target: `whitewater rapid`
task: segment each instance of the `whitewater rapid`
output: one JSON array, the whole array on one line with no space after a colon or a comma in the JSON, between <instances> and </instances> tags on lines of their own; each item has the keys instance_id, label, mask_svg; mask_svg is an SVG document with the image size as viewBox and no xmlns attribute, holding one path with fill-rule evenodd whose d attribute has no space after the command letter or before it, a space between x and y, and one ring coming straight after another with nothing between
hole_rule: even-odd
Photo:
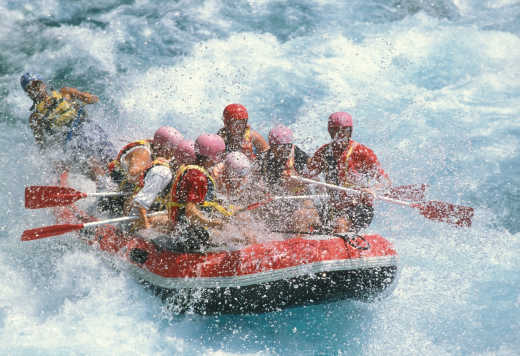
<instances>
[{"instance_id":1,"label":"whitewater rapid","mask_svg":"<svg viewBox=\"0 0 520 356\"><path fill-rule=\"evenodd\" d=\"M459 0L353 1L349 2L298 0L289 4L279 1L94 1L87 3L55 0L15 1L0 0L0 133L2 174L0 184L4 208L0 213L0 355L172 355L515 355L520 347L519 239L520 185L520 0L483 1ZM90 117L101 123L118 149L131 139L147 137L160 125L171 124L190 138L221 128L222 109L230 102L240 102L248 108L251 126L264 135L277 122L292 127L297 143L309 153L327 141L326 118L331 112L344 110L354 115L354 139L374 149L394 184L428 183L428 198L475 207L473 226L465 230L429 220L409 209L379 202L370 231L380 233L393 243L400 257L400 278L391 296L371 304L348 301L286 310L269 314L209 316L174 314L132 278L114 270L92 254L67 243L70 235L23 243L19 239L24 229L55 223L49 211L23 209L24 186L52 183L51 170L38 152L27 123L31 103L19 86L19 76L26 71L37 71L55 87L72 86L100 95L100 103L88 108Z\"/></svg>"}]
</instances>

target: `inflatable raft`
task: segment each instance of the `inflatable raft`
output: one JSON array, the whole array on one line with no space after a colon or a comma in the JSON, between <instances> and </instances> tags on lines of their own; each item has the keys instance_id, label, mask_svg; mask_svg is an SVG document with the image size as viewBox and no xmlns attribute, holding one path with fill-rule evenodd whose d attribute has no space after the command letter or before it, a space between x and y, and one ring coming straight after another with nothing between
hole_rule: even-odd
<instances>
[{"instance_id":1,"label":"inflatable raft","mask_svg":"<svg viewBox=\"0 0 520 356\"><path fill-rule=\"evenodd\" d=\"M218 250L202 252L178 252L169 250L152 240L126 234L119 226L101 225L94 228L84 229L76 233L78 238L110 260L118 269L127 271L180 312L189 311L200 313L254 313L272 311L294 306L305 305L348 299L371 301L389 292L396 281L398 269L398 256L390 243L380 235L374 234L351 236L335 236L291 233L283 235L283 240L254 244L235 251ZM54 209L58 224L74 224L90 222L97 220L74 204ZM66 175L62 175L61 184L66 185Z\"/></svg>"}]
</instances>

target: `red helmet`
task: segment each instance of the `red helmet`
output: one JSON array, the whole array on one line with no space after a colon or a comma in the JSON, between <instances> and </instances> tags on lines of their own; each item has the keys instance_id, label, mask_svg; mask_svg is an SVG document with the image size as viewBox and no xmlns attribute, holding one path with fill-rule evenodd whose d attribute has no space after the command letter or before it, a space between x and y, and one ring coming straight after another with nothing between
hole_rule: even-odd
<instances>
[{"instance_id":1,"label":"red helmet","mask_svg":"<svg viewBox=\"0 0 520 356\"><path fill-rule=\"evenodd\" d=\"M224 124L226 125L232 120L247 120L248 118L248 114L247 110L243 105L239 104L231 104L227 106L226 106L223 112L223 116Z\"/></svg>"},{"instance_id":2,"label":"red helmet","mask_svg":"<svg viewBox=\"0 0 520 356\"><path fill-rule=\"evenodd\" d=\"M175 155L176 160L181 164L191 164L195 163L196 159L195 150L194 146L195 142L192 140L183 140L177 147L177 149Z\"/></svg>"},{"instance_id":3,"label":"red helmet","mask_svg":"<svg viewBox=\"0 0 520 356\"><path fill-rule=\"evenodd\" d=\"M215 134L201 134L196 140L194 146L195 153L202 156L209 158L215 161L219 160L219 156L225 151L225 143L223 139L219 135Z\"/></svg>"},{"instance_id":4,"label":"red helmet","mask_svg":"<svg viewBox=\"0 0 520 356\"><path fill-rule=\"evenodd\" d=\"M183 135L179 131L172 127L166 126L161 127L155 132L153 140L153 145L159 149L163 148L166 149L174 149L184 140Z\"/></svg>"},{"instance_id":5,"label":"red helmet","mask_svg":"<svg viewBox=\"0 0 520 356\"><path fill-rule=\"evenodd\" d=\"M269 143L270 145L283 144L288 144L292 143L293 138L293 134L290 128L280 124L271 129L268 136Z\"/></svg>"}]
</instances>

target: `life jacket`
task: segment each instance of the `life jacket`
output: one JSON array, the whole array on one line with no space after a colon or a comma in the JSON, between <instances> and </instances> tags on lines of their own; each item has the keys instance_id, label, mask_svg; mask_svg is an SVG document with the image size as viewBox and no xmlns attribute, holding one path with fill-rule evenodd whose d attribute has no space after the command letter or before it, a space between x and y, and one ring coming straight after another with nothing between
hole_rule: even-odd
<instances>
[{"instance_id":1,"label":"life jacket","mask_svg":"<svg viewBox=\"0 0 520 356\"><path fill-rule=\"evenodd\" d=\"M289 176L293 173L291 172L295 172L294 166L295 162L295 145L293 144L287 160L285 166L285 168L282 174L283 176L284 172L287 176ZM304 192L305 188L306 187L302 184L298 184L291 180L291 181L287 182L285 189L291 193L294 194L300 194Z\"/></svg>"},{"instance_id":2,"label":"life jacket","mask_svg":"<svg viewBox=\"0 0 520 356\"><path fill-rule=\"evenodd\" d=\"M153 168L157 166L164 166L170 169L170 163L166 158L159 157L152 162L149 167L144 170L140 175L136 184L134 184L132 198L134 198L144 186L145 182L145 178L148 172ZM160 210L165 207L168 199L168 195L170 191L171 186L171 182L158 196L154 202L159 204L156 210Z\"/></svg>"},{"instance_id":3,"label":"life jacket","mask_svg":"<svg viewBox=\"0 0 520 356\"><path fill-rule=\"evenodd\" d=\"M341 153L340 159L336 162L334 166L326 172L326 178L327 182L342 186L348 188L359 188L359 182L357 183L353 182L352 179L356 172L349 168L349 162L353 152L359 144L351 139L351 141L348 148ZM369 197L361 197L361 203L368 205L373 205L373 198ZM339 200L336 202L340 207L345 202L340 194L338 197ZM328 173L332 173L331 177Z\"/></svg>"},{"instance_id":4,"label":"life jacket","mask_svg":"<svg viewBox=\"0 0 520 356\"><path fill-rule=\"evenodd\" d=\"M337 168L338 176L338 184L344 187L351 187L354 185L349 178L350 174L349 169L349 161L353 151L359 144L351 139L350 147L343 152L338 162L338 170Z\"/></svg>"},{"instance_id":5,"label":"life jacket","mask_svg":"<svg viewBox=\"0 0 520 356\"><path fill-rule=\"evenodd\" d=\"M196 165L181 165L177 171L168 196L169 202L168 200L165 204L168 210L168 215L171 222L175 225L184 214L185 216L185 210L186 202L182 201L180 197L179 186L187 170L195 169L203 173L207 179L208 185L208 189L204 198L204 201L198 204L199 208L204 211L216 211L225 216L232 216L233 212L225 208L217 201L216 188L216 183L212 176L203 167Z\"/></svg>"},{"instance_id":6,"label":"life jacket","mask_svg":"<svg viewBox=\"0 0 520 356\"><path fill-rule=\"evenodd\" d=\"M72 102L64 98L62 94L57 91L53 90L50 95L50 100L42 100L34 105L34 112L42 115L42 119L45 124L45 128L48 133L53 134L60 128L70 125L75 119L79 119L81 116L76 105Z\"/></svg>"},{"instance_id":7,"label":"life jacket","mask_svg":"<svg viewBox=\"0 0 520 356\"><path fill-rule=\"evenodd\" d=\"M116 158L108 164L108 170L110 173L116 169L120 170L123 168L122 159L128 154L132 151L138 148L146 148L151 154L152 150L151 146L152 140L138 140L130 143L124 146L119 152Z\"/></svg>"},{"instance_id":8,"label":"life jacket","mask_svg":"<svg viewBox=\"0 0 520 356\"><path fill-rule=\"evenodd\" d=\"M325 156L324 158L326 162L325 169L325 180L329 183L343 186L348 187L352 186L352 182L349 181L349 166L348 164L353 151L358 144L358 143L350 139L350 143L347 149L343 151L341 155L339 160L336 160L332 150L332 144L328 144L324 145L321 149L325 146Z\"/></svg>"},{"instance_id":9,"label":"life jacket","mask_svg":"<svg viewBox=\"0 0 520 356\"><path fill-rule=\"evenodd\" d=\"M252 138L250 126L248 124L245 130L243 136L240 146L240 151L248 157L252 162L256 156L254 151L254 147ZM236 149L232 149L229 144L229 137L228 139L229 132L226 127L219 129L217 134L222 137L225 143L226 147L226 152L236 151Z\"/></svg>"}]
</instances>

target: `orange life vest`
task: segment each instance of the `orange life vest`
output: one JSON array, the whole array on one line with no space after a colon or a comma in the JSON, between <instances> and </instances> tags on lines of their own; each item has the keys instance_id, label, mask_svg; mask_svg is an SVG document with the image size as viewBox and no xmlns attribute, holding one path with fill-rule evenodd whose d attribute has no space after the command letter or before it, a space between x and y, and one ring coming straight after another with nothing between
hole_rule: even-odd
<instances>
[{"instance_id":1,"label":"orange life vest","mask_svg":"<svg viewBox=\"0 0 520 356\"><path fill-rule=\"evenodd\" d=\"M289 176L294 172L295 172L294 166L295 162L295 146L294 143L291 147L291 150L288 158L286 162L284 171L282 174ZM305 188L304 184L299 184L292 180L289 180L285 185L285 189L291 193L294 194L300 194L304 192Z\"/></svg>"},{"instance_id":2,"label":"orange life vest","mask_svg":"<svg viewBox=\"0 0 520 356\"><path fill-rule=\"evenodd\" d=\"M250 160L254 160L256 156L254 152L254 148L253 143L250 126L248 124L245 130L243 136L240 146L240 151L247 156ZM217 134L222 137L225 143L226 147L226 152L237 151L232 149L229 145L229 137L228 139L229 132L226 127L219 129Z\"/></svg>"},{"instance_id":3,"label":"orange life vest","mask_svg":"<svg viewBox=\"0 0 520 356\"><path fill-rule=\"evenodd\" d=\"M357 147L358 143L350 139L349 147L342 154L338 162L338 184L344 187L352 187L353 183L349 179L349 161L353 151Z\"/></svg>"}]
</instances>

